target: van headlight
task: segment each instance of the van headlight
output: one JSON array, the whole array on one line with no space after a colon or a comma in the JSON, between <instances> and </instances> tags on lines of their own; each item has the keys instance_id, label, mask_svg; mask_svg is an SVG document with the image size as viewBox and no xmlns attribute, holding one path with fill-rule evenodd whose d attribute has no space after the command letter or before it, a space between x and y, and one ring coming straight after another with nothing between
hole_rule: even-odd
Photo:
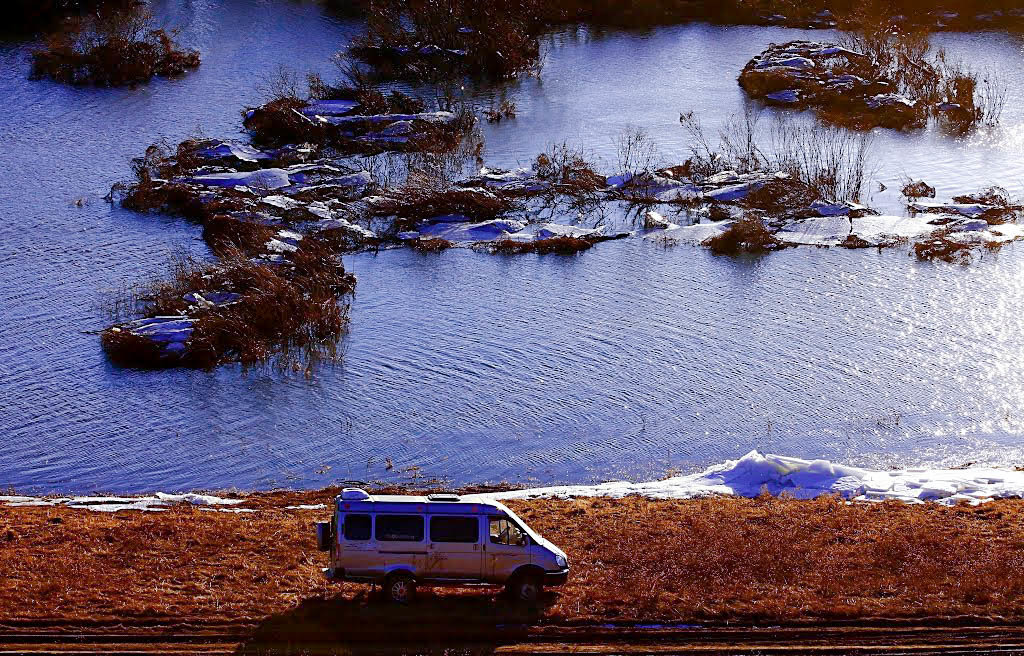
<instances>
[{"instance_id":1,"label":"van headlight","mask_svg":"<svg viewBox=\"0 0 1024 656\"><path fill-rule=\"evenodd\" d=\"M555 561L557 566L561 568L567 568L567 560L564 556L556 555Z\"/></svg>"}]
</instances>

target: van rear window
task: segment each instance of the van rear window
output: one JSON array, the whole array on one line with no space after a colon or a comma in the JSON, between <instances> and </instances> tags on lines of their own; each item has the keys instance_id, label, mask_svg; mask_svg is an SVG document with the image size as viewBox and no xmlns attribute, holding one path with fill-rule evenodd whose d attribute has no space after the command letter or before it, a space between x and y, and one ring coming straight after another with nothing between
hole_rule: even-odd
<instances>
[{"instance_id":1,"label":"van rear window","mask_svg":"<svg viewBox=\"0 0 1024 656\"><path fill-rule=\"evenodd\" d=\"M424 521L422 516L416 515L390 515L378 514L376 521L376 540L381 541L422 541L424 537Z\"/></svg>"},{"instance_id":2,"label":"van rear window","mask_svg":"<svg viewBox=\"0 0 1024 656\"><path fill-rule=\"evenodd\" d=\"M475 543L479 541L479 521L477 517L435 516L430 519L430 534L432 542L465 543Z\"/></svg>"},{"instance_id":3,"label":"van rear window","mask_svg":"<svg viewBox=\"0 0 1024 656\"><path fill-rule=\"evenodd\" d=\"M371 539L371 516L367 514L346 514L344 521L344 539L349 540L363 541Z\"/></svg>"}]
</instances>

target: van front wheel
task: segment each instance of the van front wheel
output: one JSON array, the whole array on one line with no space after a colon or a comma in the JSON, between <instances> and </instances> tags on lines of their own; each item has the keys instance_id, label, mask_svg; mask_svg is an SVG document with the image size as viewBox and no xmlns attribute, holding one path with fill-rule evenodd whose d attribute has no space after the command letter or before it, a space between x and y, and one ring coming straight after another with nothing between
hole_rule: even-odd
<instances>
[{"instance_id":1,"label":"van front wheel","mask_svg":"<svg viewBox=\"0 0 1024 656\"><path fill-rule=\"evenodd\" d=\"M388 578L386 583L385 590L386 596L391 602L403 604L408 604L415 598L416 590L416 583L412 576L405 574L395 574Z\"/></svg>"},{"instance_id":2,"label":"van front wheel","mask_svg":"<svg viewBox=\"0 0 1024 656\"><path fill-rule=\"evenodd\" d=\"M508 585L508 591L512 599L519 602L530 603L534 603L539 599L542 589L542 583L539 577L529 574L520 575Z\"/></svg>"}]
</instances>

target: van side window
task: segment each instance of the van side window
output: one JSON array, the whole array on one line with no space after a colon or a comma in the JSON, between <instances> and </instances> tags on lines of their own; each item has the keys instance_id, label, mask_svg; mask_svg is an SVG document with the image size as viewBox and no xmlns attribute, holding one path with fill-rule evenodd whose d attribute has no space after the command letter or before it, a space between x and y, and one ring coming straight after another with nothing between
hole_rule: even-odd
<instances>
[{"instance_id":1,"label":"van side window","mask_svg":"<svg viewBox=\"0 0 1024 656\"><path fill-rule=\"evenodd\" d=\"M424 537L424 520L422 515L392 515L378 514L376 520L376 540L381 541L422 541Z\"/></svg>"},{"instance_id":2,"label":"van side window","mask_svg":"<svg viewBox=\"0 0 1024 656\"><path fill-rule=\"evenodd\" d=\"M463 543L477 543L479 539L479 521L477 517L436 516L430 518L430 538L432 542Z\"/></svg>"},{"instance_id":3,"label":"van side window","mask_svg":"<svg viewBox=\"0 0 1024 656\"><path fill-rule=\"evenodd\" d=\"M345 540L351 540L362 541L369 540L371 536L371 516L367 514L346 514L344 521L344 536Z\"/></svg>"},{"instance_id":4,"label":"van side window","mask_svg":"<svg viewBox=\"0 0 1024 656\"><path fill-rule=\"evenodd\" d=\"M520 546L526 546L528 543L526 536L519 527L506 518L490 517L489 529L490 542L496 544Z\"/></svg>"}]
</instances>

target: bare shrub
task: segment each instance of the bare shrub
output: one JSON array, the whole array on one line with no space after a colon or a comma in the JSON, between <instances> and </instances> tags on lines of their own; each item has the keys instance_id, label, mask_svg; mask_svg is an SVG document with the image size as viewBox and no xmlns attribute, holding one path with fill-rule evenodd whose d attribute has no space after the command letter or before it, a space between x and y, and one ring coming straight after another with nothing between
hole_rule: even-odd
<instances>
[{"instance_id":1,"label":"bare shrub","mask_svg":"<svg viewBox=\"0 0 1024 656\"><path fill-rule=\"evenodd\" d=\"M647 173L653 173L658 167L660 158L656 144L644 128L637 126L628 126L614 140L617 173L631 173L634 177Z\"/></svg>"},{"instance_id":2,"label":"bare shrub","mask_svg":"<svg viewBox=\"0 0 1024 656\"><path fill-rule=\"evenodd\" d=\"M595 192L606 185L605 177L597 173L592 165L587 159L582 148L578 146L571 146L566 142L552 145L549 151L538 155L534 162L533 169L538 178L551 183L564 192L581 194Z\"/></svg>"},{"instance_id":3,"label":"bare shrub","mask_svg":"<svg viewBox=\"0 0 1024 656\"><path fill-rule=\"evenodd\" d=\"M680 114L680 123L692 138L691 155L686 168L698 181L725 170L747 173L759 171L784 172L807 187L814 197L837 201L860 200L867 182L872 137L868 134L854 132L836 126L798 123L787 115L779 115L765 138L760 131L761 121L757 112L748 111L741 117L732 117L720 131L717 143L711 141L697 117L692 112Z\"/></svg>"},{"instance_id":4,"label":"bare shrub","mask_svg":"<svg viewBox=\"0 0 1024 656\"><path fill-rule=\"evenodd\" d=\"M860 201L867 181L866 175L872 138L869 133L856 133L838 127L825 125L799 125L780 119L774 123L765 157L769 168L785 172L814 190L818 197L836 201Z\"/></svg>"}]
</instances>

